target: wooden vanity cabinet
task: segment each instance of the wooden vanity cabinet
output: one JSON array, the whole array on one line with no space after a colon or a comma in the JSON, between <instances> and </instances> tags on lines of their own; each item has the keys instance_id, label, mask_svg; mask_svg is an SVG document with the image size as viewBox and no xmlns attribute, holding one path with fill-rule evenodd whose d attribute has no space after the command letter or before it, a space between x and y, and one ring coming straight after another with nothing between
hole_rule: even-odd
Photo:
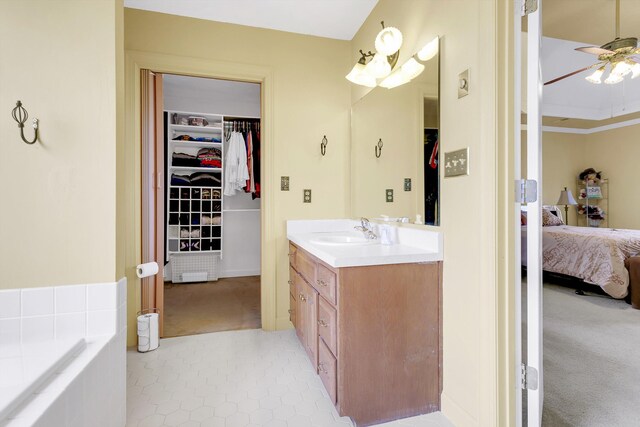
<instances>
[{"instance_id":1,"label":"wooden vanity cabinet","mask_svg":"<svg viewBox=\"0 0 640 427\"><path fill-rule=\"evenodd\" d=\"M302 344L340 415L351 417L359 427L440 410L442 380L441 262L333 268L290 242L290 280L295 286L296 295L291 295L291 310L296 313L294 326Z\"/></svg>"}]
</instances>

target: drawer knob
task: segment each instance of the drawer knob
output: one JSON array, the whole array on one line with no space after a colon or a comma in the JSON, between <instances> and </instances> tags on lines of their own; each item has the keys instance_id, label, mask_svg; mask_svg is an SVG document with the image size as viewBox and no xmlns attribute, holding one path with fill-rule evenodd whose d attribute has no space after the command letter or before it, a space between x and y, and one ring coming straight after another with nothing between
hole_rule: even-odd
<instances>
[{"instance_id":1,"label":"drawer knob","mask_svg":"<svg viewBox=\"0 0 640 427\"><path fill-rule=\"evenodd\" d=\"M305 302L306 300L305 296L301 293L300 293L299 297L301 301Z\"/></svg>"},{"instance_id":2,"label":"drawer knob","mask_svg":"<svg viewBox=\"0 0 640 427\"><path fill-rule=\"evenodd\" d=\"M318 325L323 327L327 327L328 325L326 321L322 319L321 319L317 321Z\"/></svg>"},{"instance_id":3,"label":"drawer knob","mask_svg":"<svg viewBox=\"0 0 640 427\"><path fill-rule=\"evenodd\" d=\"M290 280L288 280L288 284L291 285L293 285L293 282Z\"/></svg>"},{"instance_id":4,"label":"drawer knob","mask_svg":"<svg viewBox=\"0 0 640 427\"><path fill-rule=\"evenodd\" d=\"M323 287L327 286L327 283L322 280L319 279L318 278L317 283L319 286L323 286Z\"/></svg>"},{"instance_id":5,"label":"drawer knob","mask_svg":"<svg viewBox=\"0 0 640 427\"><path fill-rule=\"evenodd\" d=\"M293 314L295 311L296 310L290 309L288 311L289 314Z\"/></svg>"},{"instance_id":6,"label":"drawer knob","mask_svg":"<svg viewBox=\"0 0 640 427\"><path fill-rule=\"evenodd\" d=\"M319 363L318 368L319 371L325 374L328 374L328 370L325 368L324 363Z\"/></svg>"}]
</instances>

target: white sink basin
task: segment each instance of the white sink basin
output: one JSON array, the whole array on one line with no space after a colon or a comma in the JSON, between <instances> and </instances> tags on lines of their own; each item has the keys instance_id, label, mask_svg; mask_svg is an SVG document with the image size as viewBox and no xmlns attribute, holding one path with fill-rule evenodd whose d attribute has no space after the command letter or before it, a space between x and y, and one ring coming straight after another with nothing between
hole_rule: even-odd
<instances>
[{"instance_id":1,"label":"white sink basin","mask_svg":"<svg viewBox=\"0 0 640 427\"><path fill-rule=\"evenodd\" d=\"M310 240L311 243L323 245L342 246L369 245L374 244L378 241L374 240L368 239L362 236L350 235L325 235L323 236L319 236Z\"/></svg>"}]
</instances>

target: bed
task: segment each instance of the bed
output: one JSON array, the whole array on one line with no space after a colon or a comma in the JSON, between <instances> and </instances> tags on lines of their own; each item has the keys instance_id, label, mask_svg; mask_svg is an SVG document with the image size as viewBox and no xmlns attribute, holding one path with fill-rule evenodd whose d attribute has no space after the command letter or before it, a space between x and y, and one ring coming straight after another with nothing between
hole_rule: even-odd
<instances>
[{"instance_id":1,"label":"bed","mask_svg":"<svg viewBox=\"0 0 640 427\"><path fill-rule=\"evenodd\" d=\"M629 291L629 272L625 266L625 261L640 254L640 230L581 227L563 225L543 226L542 243L543 248L542 261L544 271L575 277L587 283L598 285L609 295L618 299L626 297ZM526 267L526 226L522 226L522 262Z\"/></svg>"}]
</instances>

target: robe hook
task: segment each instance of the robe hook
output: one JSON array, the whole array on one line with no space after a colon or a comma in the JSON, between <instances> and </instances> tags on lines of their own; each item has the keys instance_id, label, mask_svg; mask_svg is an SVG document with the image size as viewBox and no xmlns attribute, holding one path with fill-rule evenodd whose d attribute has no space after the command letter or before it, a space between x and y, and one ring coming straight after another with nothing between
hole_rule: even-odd
<instances>
[{"instance_id":1,"label":"robe hook","mask_svg":"<svg viewBox=\"0 0 640 427\"><path fill-rule=\"evenodd\" d=\"M381 138L380 138L376 146L375 147L374 145L376 158L380 158L382 150L383 144L383 142Z\"/></svg>"},{"instance_id":2,"label":"robe hook","mask_svg":"<svg viewBox=\"0 0 640 427\"><path fill-rule=\"evenodd\" d=\"M16 107L12 111L12 116L17 123L20 129L21 137L24 142L28 144L33 144L37 141L38 137L38 118L33 118L32 125L35 131L35 135L32 141L27 140L24 135L24 124L28 118L28 113L22 105L21 101L19 99L16 103Z\"/></svg>"},{"instance_id":3,"label":"robe hook","mask_svg":"<svg viewBox=\"0 0 640 427\"><path fill-rule=\"evenodd\" d=\"M326 147L328 143L328 141L326 135L324 135L324 136L321 143L321 154L324 156L326 153Z\"/></svg>"}]
</instances>

